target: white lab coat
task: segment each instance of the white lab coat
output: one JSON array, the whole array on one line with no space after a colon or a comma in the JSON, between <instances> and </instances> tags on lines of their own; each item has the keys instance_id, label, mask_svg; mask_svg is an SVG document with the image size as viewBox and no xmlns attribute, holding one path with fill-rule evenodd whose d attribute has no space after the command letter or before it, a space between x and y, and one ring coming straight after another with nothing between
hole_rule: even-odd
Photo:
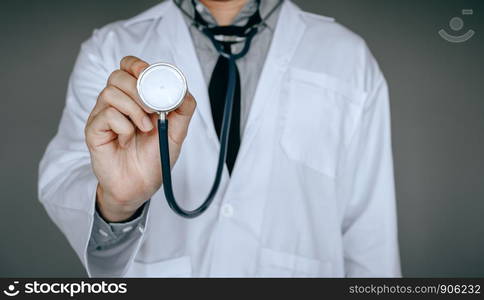
<instances>
[{"instance_id":1,"label":"white lab coat","mask_svg":"<svg viewBox=\"0 0 484 300\"><path fill-rule=\"evenodd\" d=\"M162 61L176 64L187 77L189 89L199 103L179 158L172 172L176 197L183 207L192 209L203 201L212 184L220 145L212 122L207 87L185 22L174 4L169 0L129 20L114 23L94 32L93 36L83 44L69 84L66 104L57 134L48 147L40 165L39 196L49 215L65 235L91 276L293 276L344 277L400 276L391 144L389 102L386 82L375 61L362 39L329 18L303 12L288 0L283 4L276 29L250 112L235 167L230 180L226 169L217 195L211 207L199 218L188 220L175 215L166 204L162 188L151 199L145 224L140 224L136 245L123 252L122 272L114 274L100 261L89 262L86 250L92 229L97 180L91 168L89 153L84 140L85 122L110 72L118 68L120 59L127 55L135 55L151 63Z\"/></svg>"}]
</instances>

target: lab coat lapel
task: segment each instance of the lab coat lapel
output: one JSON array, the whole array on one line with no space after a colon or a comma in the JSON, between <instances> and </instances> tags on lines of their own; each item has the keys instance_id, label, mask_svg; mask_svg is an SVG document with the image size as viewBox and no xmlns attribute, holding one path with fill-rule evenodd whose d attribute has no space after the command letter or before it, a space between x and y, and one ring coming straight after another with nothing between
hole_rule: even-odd
<instances>
[{"instance_id":1,"label":"lab coat lapel","mask_svg":"<svg viewBox=\"0 0 484 300\"><path fill-rule=\"evenodd\" d=\"M277 98L277 93L283 83L282 78L288 67L291 60L294 55L300 40L305 30L305 25L300 18L300 9L290 1L285 1L281 8L273 38L260 78L250 110L237 160L239 165L247 153L251 153L250 147L251 143L261 124L261 117L265 114L267 109ZM252 152L257 153L257 150Z\"/></svg>"},{"instance_id":2,"label":"lab coat lapel","mask_svg":"<svg viewBox=\"0 0 484 300\"><path fill-rule=\"evenodd\" d=\"M197 109L194 117L200 117L204 125L210 141L218 147L219 143L213 123L208 93L207 84L204 79L201 67L193 43L191 36L186 23L181 12L171 0L164 17L159 27L159 33L163 38L167 39L167 43L171 50L175 65L182 71L187 78L188 88L190 92L197 101Z\"/></svg>"}]
</instances>

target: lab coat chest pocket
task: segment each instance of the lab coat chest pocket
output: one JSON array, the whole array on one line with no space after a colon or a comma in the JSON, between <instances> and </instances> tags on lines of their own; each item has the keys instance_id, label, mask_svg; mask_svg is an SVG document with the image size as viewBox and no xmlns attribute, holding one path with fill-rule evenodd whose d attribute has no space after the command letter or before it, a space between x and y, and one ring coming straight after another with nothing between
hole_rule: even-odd
<instances>
[{"instance_id":1,"label":"lab coat chest pocket","mask_svg":"<svg viewBox=\"0 0 484 300\"><path fill-rule=\"evenodd\" d=\"M281 146L288 157L303 164L307 167L332 178L336 175L336 168L340 152L349 142L357 126L361 113L366 93L335 77L322 73L316 73L301 69L291 68L288 73L288 85L283 88L282 105L282 117L283 127L281 141Z\"/></svg>"}]
</instances>

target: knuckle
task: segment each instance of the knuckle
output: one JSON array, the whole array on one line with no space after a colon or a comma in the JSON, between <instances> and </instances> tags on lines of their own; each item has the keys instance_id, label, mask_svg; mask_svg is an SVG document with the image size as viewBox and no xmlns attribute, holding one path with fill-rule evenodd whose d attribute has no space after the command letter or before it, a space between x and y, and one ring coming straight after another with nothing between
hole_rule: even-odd
<instances>
[{"instance_id":1,"label":"knuckle","mask_svg":"<svg viewBox=\"0 0 484 300\"><path fill-rule=\"evenodd\" d=\"M90 131L89 128L89 124L87 124L84 128L84 134L86 141L89 139L90 132L88 131Z\"/></svg>"},{"instance_id":2,"label":"knuckle","mask_svg":"<svg viewBox=\"0 0 484 300\"><path fill-rule=\"evenodd\" d=\"M114 71L113 71L110 75L107 82L109 86L110 85L116 85L116 82L117 84L119 78L122 76L123 72L122 70L118 69Z\"/></svg>"},{"instance_id":3,"label":"knuckle","mask_svg":"<svg viewBox=\"0 0 484 300\"><path fill-rule=\"evenodd\" d=\"M196 105L196 101L193 95L189 92L187 92L185 98L186 96L185 100L186 98L187 102L192 103Z\"/></svg>"},{"instance_id":4,"label":"knuckle","mask_svg":"<svg viewBox=\"0 0 484 300\"><path fill-rule=\"evenodd\" d=\"M142 124L141 125L144 129L145 124L144 122L144 118L148 116L141 110L137 112L133 115L133 118L137 121L134 121L138 124Z\"/></svg>"},{"instance_id":5,"label":"knuckle","mask_svg":"<svg viewBox=\"0 0 484 300\"><path fill-rule=\"evenodd\" d=\"M117 117L118 115L118 111L113 107L109 107L105 109L104 112L105 117L111 120Z\"/></svg>"},{"instance_id":6,"label":"knuckle","mask_svg":"<svg viewBox=\"0 0 484 300\"><path fill-rule=\"evenodd\" d=\"M84 127L84 132L86 136L90 133L92 126L92 122L95 117L95 116L92 115L92 111L88 118Z\"/></svg>"},{"instance_id":7,"label":"knuckle","mask_svg":"<svg viewBox=\"0 0 484 300\"><path fill-rule=\"evenodd\" d=\"M189 99L190 103L192 104L193 108L196 108L197 104L197 102L193 96L190 96Z\"/></svg>"},{"instance_id":8,"label":"knuckle","mask_svg":"<svg viewBox=\"0 0 484 300\"><path fill-rule=\"evenodd\" d=\"M188 112L193 113L195 110L197 106L197 102L194 97L190 94L187 94L187 96L185 100L186 102L186 107Z\"/></svg>"},{"instance_id":9,"label":"knuckle","mask_svg":"<svg viewBox=\"0 0 484 300\"><path fill-rule=\"evenodd\" d=\"M122 134L127 135L131 135L135 130L134 126L129 122L128 122L121 128L119 133Z\"/></svg>"},{"instance_id":10,"label":"knuckle","mask_svg":"<svg viewBox=\"0 0 484 300\"><path fill-rule=\"evenodd\" d=\"M142 61L138 59L138 60L135 61L132 66L132 70L136 72L141 72L144 68L146 65L147 64Z\"/></svg>"},{"instance_id":11,"label":"knuckle","mask_svg":"<svg viewBox=\"0 0 484 300\"><path fill-rule=\"evenodd\" d=\"M92 132L90 124L87 124L85 128L84 129L84 136L85 142L89 150L90 149L92 148Z\"/></svg>"},{"instance_id":12,"label":"knuckle","mask_svg":"<svg viewBox=\"0 0 484 300\"><path fill-rule=\"evenodd\" d=\"M94 117L94 113L96 109L96 106L94 106L94 107L91 111L85 123L85 125L84 129L86 130L86 129L90 124L92 121Z\"/></svg>"},{"instance_id":13,"label":"knuckle","mask_svg":"<svg viewBox=\"0 0 484 300\"><path fill-rule=\"evenodd\" d=\"M109 102L110 99L115 96L115 88L111 86L107 86L100 92L98 100L105 102Z\"/></svg>"},{"instance_id":14,"label":"knuckle","mask_svg":"<svg viewBox=\"0 0 484 300\"><path fill-rule=\"evenodd\" d=\"M133 59L134 57L130 55L123 57L120 62L120 64L121 66L126 64L129 60Z\"/></svg>"}]
</instances>

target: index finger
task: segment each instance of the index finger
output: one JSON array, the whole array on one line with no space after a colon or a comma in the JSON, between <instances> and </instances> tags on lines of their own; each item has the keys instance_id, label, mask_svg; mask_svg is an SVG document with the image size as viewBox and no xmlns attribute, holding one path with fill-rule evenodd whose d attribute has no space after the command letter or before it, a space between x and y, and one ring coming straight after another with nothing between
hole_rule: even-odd
<instances>
[{"instance_id":1,"label":"index finger","mask_svg":"<svg viewBox=\"0 0 484 300\"><path fill-rule=\"evenodd\" d=\"M149 66L150 65L146 62L134 56L127 56L123 58L122 58L120 62L120 69L125 71L129 73L135 77L136 78L138 78L140 74L145 68Z\"/></svg>"}]
</instances>

